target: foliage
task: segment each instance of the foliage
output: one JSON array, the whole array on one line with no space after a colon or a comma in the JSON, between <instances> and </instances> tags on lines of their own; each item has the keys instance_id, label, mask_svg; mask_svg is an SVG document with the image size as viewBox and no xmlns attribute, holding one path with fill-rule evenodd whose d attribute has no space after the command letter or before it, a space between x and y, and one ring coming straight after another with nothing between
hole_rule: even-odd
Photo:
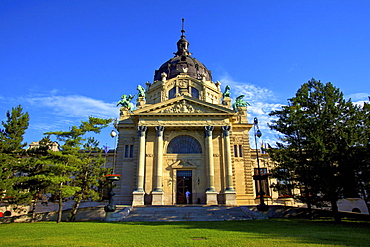
<instances>
[{"instance_id":1,"label":"foliage","mask_svg":"<svg viewBox=\"0 0 370 247\"><path fill-rule=\"evenodd\" d=\"M21 105L12 108L12 110L7 112L6 116L7 118L6 122L2 121L2 125L5 129L1 129L0 134L1 141L0 144L0 148L1 152L10 153L17 151L19 152L21 149L27 145L27 143L23 143L23 136L29 124L29 113L23 113L23 109Z\"/></svg>"},{"instance_id":2,"label":"foliage","mask_svg":"<svg viewBox=\"0 0 370 247\"><path fill-rule=\"evenodd\" d=\"M361 166L361 172L357 174L360 187L360 193L365 199L369 204L370 202L370 145L370 102L369 103L365 103L362 109L363 119L357 127L359 130L361 141L356 146L356 151L358 152L356 156L356 160ZM370 96L368 100L370 101Z\"/></svg>"},{"instance_id":3,"label":"foliage","mask_svg":"<svg viewBox=\"0 0 370 247\"><path fill-rule=\"evenodd\" d=\"M0 130L0 190L2 193L1 200L7 203L17 205L32 205L32 211L34 217L37 203L42 198L44 194L52 194L52 199L59 202L59 215L58 222L60 221L62 210L62 202L71 197L76 201L74 213L76 215L79 204L83 200L99 200L101 196L98 190L107 185L105 181L104 175L112 171L102 167L105 160L101 155L102 151L98 147L98 142L94 139L86 136L88 132L98 133L111 122L111 119L104 119L89 117L88 121L82 121L79 126L72 126L69 131L49 132L38 144L38 146L25 150L26 143L23 143L23 136L28 126L29 118L28 113L23 113L22 106L17 106L6 114L7 120L2 123L3 129ZM58 141L63 143L60 151L52 151L51 148L54 143L49 138L54 135Z\"/></svg>"},{"instance_id":4,"label":"foliage","mask_svg":"<svg viewBox=\"0 0 370 247\"><path fill-rule=\"evenodd\" d=\"M54 224L47 222L39 222L31 224L14 224L0 225L0 240L8 246L259 246L263 247L274 246L368 246L370 242L370 230L369 223L351 222L344 222L340 224L324 221L269 219L265 220L230 221L214 222L128 222L127 223L81 222Z\"/></svg>"},{"instance_id":5,"label":"foliage","mask_svg":"<svg viewBox=\"0 0 370 247\"><path fill-rule=\"evenodd\" d=\"M18 105L19 106L13 107L11 111L7 111L6 116L6 122L2 121L3 129L0 129L0 191L2 194L1 201L14 202L23 202L27 197L25 193L21 193L13 186L22 183L22 173L18 171L24 165L25 161L22 157L24 153L23 149L27 144L23 142L23 136L29 124L29 115L26 111L24 114L22 106Z\"/></svg>"},{"instance_id":6,"label":"foliage","mask_svg":"<svg viewBox=\"0 0 370 247\"><path fill-rule=\"evenodd\" d=\"M283 180L287 179L292 182L292 187L302 186L306 192L299 198L309 204L326 201L331 202L333 211L338 212L336 202L342 197L358 197L361 182L358 179L358 175L366 164L364 152L359 151L365 146L363 135L366 127L364 123L365 116L361 107L354 104L349 100L345 100L341 91L330 83L324 84L313 79L306 83L299 89L294 97L288 100L288 105L283 107L279 110L271 112L270 115L278 118L272 121L270 128L276 130L282 134L277 149L270 150L270 155L277 165L273 172L276 177Z\"/></svg>"},{"instance_id":7,"label":"foliage","mask_svg":"<svg viewBox=\"0 0 370 247\"><path fill-rule=\"evenodd\" d=\"M102 119L93 117L89 117L88 121L82 121L79 126L72 126L69 131L48 132L44 134L51 136L55 136L58 141L63 143L60 152L49 152L49 161L52 162L53 174L59 175L54 182L54 186L52 192L59 202L59 216L57 222L61 222L62 206L62 202L68 198L72 197L76 202L71 218L73 220L81 200L95 200L99 198L97 189L103 174L110 171L102 167L104 160L101 156L102 151L97 147L98 143L95 139L84 136L89 132L100 133L101 129L107 127L112 119Z\"/></svg>"}]
</instances>

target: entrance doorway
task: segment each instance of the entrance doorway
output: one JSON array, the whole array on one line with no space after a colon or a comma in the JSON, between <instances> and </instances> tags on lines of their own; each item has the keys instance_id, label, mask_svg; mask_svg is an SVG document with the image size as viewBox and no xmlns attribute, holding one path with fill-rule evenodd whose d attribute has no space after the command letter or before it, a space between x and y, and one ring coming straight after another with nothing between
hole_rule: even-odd
<instances>
[{"instance_id":1,"label":"entrance doorway","mask_svg":"<svg viewBox=\"0 0 370 247\"><path fill-rule=\"evenodd\" d=\"M187 194L185 194L187 190L191 193L189 199L189 203L192 203L192 171L190 170L178 170L177 173L177 183L176 202L178 204L187 204L186 195Z\"/></svg>"}]
</instances>

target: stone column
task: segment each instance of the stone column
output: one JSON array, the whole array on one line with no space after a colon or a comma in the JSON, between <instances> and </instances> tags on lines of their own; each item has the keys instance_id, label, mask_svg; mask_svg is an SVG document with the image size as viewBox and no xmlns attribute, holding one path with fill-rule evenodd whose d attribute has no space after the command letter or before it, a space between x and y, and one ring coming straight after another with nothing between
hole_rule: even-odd
<instances>
[{"instance_id":1,"label":"stone column","mask_svg":"<svg viewBox=\"0 0 370 247\"><path fill-rule=\"evenodd\" d=\"M163 205L163 197L164 193L162 187L162 183L163 163L163 136L164 126L157 126L155 127L156 133L156 152L155 156L156 162L156 172L155 176L156 186L153 192L152 193L152 205Z\"/></svg>"},{"instance_id":2,"label":"stone column","mask_svg":"<svg viewBox=\"0 0 370 247\"><path fill-rule=\"evenodd\" d=\"M205 126L205 131L206 151L206 157L208 169L208 187L206 193L206 204L209 205L216 205L218 204L217 199L217 193L215 189L214 182L214 163L213 150L213 146L212 131L214 130L214 126Z\"/></svg>"},{"instance_id":3,"label":"stone column","mask_svg":"<svg viewBox=\"0 0 370 247\"><path fill-rule=\"evenodd\" d=\"M144 191L144 186L145 166L145 150L146 146L145 139L145 135L147 128L146 126L138 126L139 144L139 157L138 161L137 182L137 187L135 191L133 193L133 201L132 205L134 206L139 205L144 205L144 196L145 192Z\"/></svg>"},{"instance_id":4,"label":"stone column","mask_svg":"<svg viewBox=\"0 0 370 247\"><path fill-rule=\"evenodd\" d=\"M230 136L230 132L231 126L222 126L223 135L224 147L224 156L226 175L226 188L224 194L225 192L225 204L228 205L236 205L236 193L233 186L233 182L232 165L231 157Z\"/></svg>"}]
</instances>

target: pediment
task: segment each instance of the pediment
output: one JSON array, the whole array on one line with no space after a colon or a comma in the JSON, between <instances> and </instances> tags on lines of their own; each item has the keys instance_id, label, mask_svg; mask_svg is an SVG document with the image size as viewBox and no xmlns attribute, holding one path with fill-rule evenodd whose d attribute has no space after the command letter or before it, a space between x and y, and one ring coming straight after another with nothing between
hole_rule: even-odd
<instances>
[{"instance_id":1,"label":"pediment","mask_svg":"<svg viewBox=\"0 0 370 247\"><path fill-rule=\"evenodd\" d=\"M133 112L136 115L149 114L153 115L162 114L193 114L205 114L209 113L214 114L220 114L224 115L225 114L229 115L231 114L235 114L235 111L219 105L213 104L206 102L187 96L182 96L162 102L144 107Z\"/></svg>"},{"instance_id":2,"label":"pediment","mask_svg":"<svg viewBox=\"0 0 370 247\"><path fill-rule=\"evenodd\" d=\"M168 168L175 169L196 169L198 166L197 165L192 163L192 162L186 160L180 159L173 163L168 166Z\"/></svg>"}]
</instances>

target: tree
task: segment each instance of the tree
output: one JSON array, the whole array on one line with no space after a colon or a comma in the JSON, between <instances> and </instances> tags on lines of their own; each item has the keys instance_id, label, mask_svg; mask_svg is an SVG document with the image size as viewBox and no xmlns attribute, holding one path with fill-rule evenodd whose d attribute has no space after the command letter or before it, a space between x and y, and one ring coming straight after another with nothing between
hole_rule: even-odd
<instances>
[{"instance_id":1,"label":"tree","mask_svg":"<svg viewBox=\"0 0 370 247\"><path fill-rule=\"evenodd\" d=\"M309 205L313 202L322 201L330 201L335 220L340 221L338 212L337 201L347 195L358 196L358 184L356 177L360 170L360 164L353 159L359 154L355 144L362 142L357 126L364 120L360 107L344 99L342 92L330 83L324 84L313 79L301 86L294 97L288 100L288 106L283 106L281 110L271 112L270 115L278 118L272 121L270 128L278 131L283 134L278 144L278 148L270 152L271 158L277 161L276 170L284 168L289 169L289 176L294 178L296 182L305 188L302 199Z\"/></svg>"},{"instance_id":2,"label":"tree","mask_svg":"<svg viewBox=\"0 0 370 247\"><path fill-rule=\"evenodd\" d=\"M53 174L59 174L59 177L54 180L54 185L53 193L59 202L58 218L57 223L61 221L63 201L73 196L76 202L71 218L73 220L78 208L80 201L88 198L95 199L96 195L93 191L102 173L105 172L104 168L99 169L103 163L101 156L92 157L92 151L96 150L97 142L92 139L86 138L85 134L89 132L100 133L101 129L108 126L112 119L102 119L93 117L89 117L87 122L82 121L79 126L72 126L69 131L47 132L49 133L44 133L49 136L55 136L58 141L63 142L60 152L49 152L49 160L53 164L49 167L54 170Z\"/></svg>"},{"instance_id":3,"label":"tree","mask_svg":"<svg viewBox=\"0 0 370 247\"><path fill-rule=\"evenodd\" d=\"M85 200L85 201L89 200L98 201L102 199L102 196L99 192L99 186L101 190L102 189L108 185L106 182L105 175L112 172L113 169L102 167L106 160L102 155L102 150L98 146L99 143L93 138L88 138L86 143L83 146L83 150L80 154L81 161L78 165L78 169L73 173L73 179L71 184L82 189L72 196L75 202L72 208L69 218L69 221L74 221L77 214L77 211L80 205L81 201Z\"/></svg>"},{"instance_id":4,"label":"tree","mask_svg":"<svg viewBox=\"0 0 370 247\"><path fill-rule=\"evenodd\" d=\"M308 207L310 218L311 216L311 205L317 202L313 188L311 185L314 183L314 177L307 163L307 152L304 152L303 147L306 143L306 138L302 136L302 130L306 120L304 116L298 107L289 102L288 106L282 106L282 110L270 114L270 115L279 114L279 118L273 121L274 125L269 126L285 135L280 137L281 142L277 144L277 149L269 149L268 152L277 165L271 172L274 177L279 181L284 181L284 184L279 183L272 185L273 188L280 191L282 186L285 187L292 196L306 203ZM298 194L294 194L294 191L299 187L303 193Z\"/></svg>"},{"instance_id":5,"label":"tree","mask_svg":"<svg viewBox=\"0 0 370 247\"><path fill-rule=\"evenodd\" d=\"M37 202L43 200L46 204L47 201L44 195L48 193L54 186L55 181L59 178L59 175L54 173L54 170L51 164L48 160L49 155L48 154L52 149L52 143L49 138L44 138L40 141L39 141L37 146L28 149L26 153L26 157L23 158L28 160L21 169L24 176L22 176L22 183L19 183L17 189L27 191L27 201L23 202L31 205L31 213L32 211L31 222L36 221L36 210Z\"/></svg>"},{"instance_id":6,"label":"tree","mask_svg":"<svg viewBox=\"0 0 370 247\"><path fill-rule=\"evenodd\" d=\"M13 203L21 202L24 199L25 193L19 193L14 186L15 185L21 183L21 172L19 169L24 163L22 157L24 153L23 149L27 144L23 142L23 137L29 125L29 115L26 111L25 114L21 105L17 105L19 106L13 107L11 111L7 111L6 116L6 122L2 121L3 129L0 129L0 192L2 193L1 200Z\"/></svg>"},{"instance_id":7,"label":"tree","mask_svg":"<svg viewBox=\"0 0 370 247\"><path fill-rule=\"evenodd\" d=\"M357 175L360 188L360 193L364 198L368 206L370 201L370 102L364 103L361 113L362 115L362 121L357 127L359 130L361 141L355 145L357 151L356 160L361 166L360 171ZM368 100L370 101L370 96Z\"/></svg>"}]
</instances>

